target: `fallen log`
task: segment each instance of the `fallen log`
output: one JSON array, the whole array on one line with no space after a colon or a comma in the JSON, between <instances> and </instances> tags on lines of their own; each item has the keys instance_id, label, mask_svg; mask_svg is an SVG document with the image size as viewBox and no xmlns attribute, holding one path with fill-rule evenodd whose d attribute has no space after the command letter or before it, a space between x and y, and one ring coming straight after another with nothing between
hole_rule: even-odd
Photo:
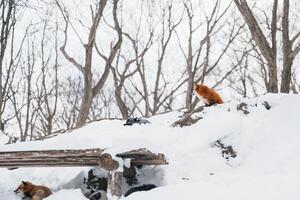
<instances>
[{"instance_id":1,"label":"fallen log","mask_svg":"<svg viewBox=\"0 0 300 200\"><path fill-rule=\"evenodd\" d=\"M104 153L104 149L85 149L83 150L48 150L26 151L10 151L0 152L0 167L8 168L31 167L50 167L54 166L61 167L92 166L98 166L107 170L112 171L118 168L118 163L114 160L110 154ZM118 154L115 156L125 159L131 159L131 165L167 165L168 163L165 158L164 154L155 154L144 148Z\"/></svg>"},{"instance_id":2,"label":"fallen log","mask_svg":"<svg viewBox=\"0 0 300 200\"><path fill-rule=\"evenodd\" d=\"M86 149L84 150L52 150L30 151L20 151L0 152L0 167L10 168L27 167L48 167L52 166L63 167L88 166L99 166L99 160L104 150L102 149Z\"/></svg>"}]
</instances>

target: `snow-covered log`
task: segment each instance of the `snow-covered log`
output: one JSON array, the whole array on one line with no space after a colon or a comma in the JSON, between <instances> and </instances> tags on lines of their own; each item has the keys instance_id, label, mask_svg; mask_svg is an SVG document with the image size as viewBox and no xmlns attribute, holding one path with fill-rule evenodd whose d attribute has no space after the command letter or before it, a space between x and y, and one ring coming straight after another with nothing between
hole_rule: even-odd
<instances>
[{"instance_id":1,"label":"snow-covered log","mask_svg":"<svg viewBox=\"0 0 300 200\"><path fill-rule=\"evenodd\" d=\"M87 149L83 150L49 150L27 151L12 151L0 152L0 167L10 168L27 167L44 167L55 166L64 167L87 166L98 166L107 170L112 171L119 167L117 161L113 160L112 155L105 153L103 154L104 149ZM139 149L131 151L118 154L115 156L125 159L131 159L131 165L164 165L168 164L163 154L155 154L146 149Z\"/></svg>"},{"instance_id":2,"label":"snow-covered log","mask_svg":"<svg viewBox=\"0 0 300 200\"><path fill-rule=\"evenodd\" d=\"M86 149L84 150L52 150L30 151L18 151L4 152L0 152L0 167L14 168L23 167L41 167L58 166L62 167L79 166L99 166L99 159L104 150L100 149Z\"/></svg>"},{"instance_id":3,"label":"snow-covered log","mask_svg":"<svg viewBox=\"0 0 300 200\"><path fill-rule=\"evenodd\" d=\"M159 154L155 154L144 148L142 148L140 149L134 150L122 153L117 154L116 156L121 158L124 159L131 159L130 165L167 165L168 163L164 155L165 154L157 153Z\"/></svg>"}]
</instances>

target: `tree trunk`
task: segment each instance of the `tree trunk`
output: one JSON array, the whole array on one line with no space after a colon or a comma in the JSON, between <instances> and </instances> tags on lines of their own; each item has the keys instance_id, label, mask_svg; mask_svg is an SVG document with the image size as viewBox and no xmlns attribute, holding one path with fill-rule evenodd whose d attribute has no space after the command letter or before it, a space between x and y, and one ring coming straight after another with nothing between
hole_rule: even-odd
<instances>
[{"instance_id":1,"label":"tree trunk","mask_svg":"<svg viewBox=\"0 0 300 200\"><path fill-rule=\"evenodd\" d=\"M282 32L283 49L282 47L283 55L283 69L281 79L281 87L280 92L285 93L289 93L290 89L291 75L291 70L293 63L292 48L292 44L289 37L289 0L284 0L283 12L282 23Z\"/></svg>"},{"instance_id":2,"label":"tree trunk","mask_svg":"<svg viewBox=\"0 0 300 200\"><path fill-rule=\"evenodd\" d=\"M79 127L83 125L85 123L88 118L89 111L92 104L93 99L92 80L92 75L90 71L91 70L87 70L88 67L92 67L91 66L85 65L84 82L84 93L80 108L78 119L76 123L76 126Z\"/></svg>"},{"instance_id":3,"label":"tree trunk","mask_svg":"<svg viewBox=\"0 0 300 200\"><path fill-rule=\"evenodd\" d=\"M145 107L145 117L149 117L150 115L150 106L148 93L147 84L145 76L144 63L142 63L142 69L139 68L138 71L140 75L142 83L144 95Z\"/></svg>"},{"instance_id":4,"label":"tree trunk","mask_svg":"<svg viewBox=\"0 0 300 200\"><path fill-rule=\"evenodd\" d=\"M121 87L116 87L115 92L115 96L118 107L122 115L122 118L125 120L129 119L128 118L128 110L126 105L122 99L121 94Z\"/></svg>"},{"instance_id":5,"label":"tree trunk","mask_svg":"<svg viewBox=\"0 0 300 200\"><path fill-rule=\"evenodd\" d=\"M188 79L186 99L186 107L189 112L192 108L192 98L193 88L194 80L193 67L193 63L192 46L192 22L190 19L190 33L188 45L188 49L187 64Z\"/></svg>"},{"instance_id":6,"label":"tree trunk","mask_svg":"<svg viewBox=\"0 0 300 200\"><path fill-rule=\"evenodd\" d=\"M120 197L122 196L122 192L123 176L123 172L115 171L111 171L113 172L109 172L108 177L108 189L110 192L112 196Z\"/></svg>"},{"instance_id":7,"label":"tree trunk","mask_svg":"<svg viewBox=\"0 0 300 200\"><path fill-rule=\"evenodd\" d=\"M267 62L268 70L269 71L268 76L269 79L267 91L273 93L277 93L278 91L278 80L277 73L276 50L276 46L275 48L276 42L276 34L277 28L276 23L273 21L276 20L277 6L277 0L274 0L272 24L271 33L273 37L272 40L272 46L269 44L267 39L258 23L253 14L253 13L249 7L247 1L245 0L234 0L235 3L244 19L248 26L253 39L255 42L261 53Z\"/></svg>"}]
</instances>

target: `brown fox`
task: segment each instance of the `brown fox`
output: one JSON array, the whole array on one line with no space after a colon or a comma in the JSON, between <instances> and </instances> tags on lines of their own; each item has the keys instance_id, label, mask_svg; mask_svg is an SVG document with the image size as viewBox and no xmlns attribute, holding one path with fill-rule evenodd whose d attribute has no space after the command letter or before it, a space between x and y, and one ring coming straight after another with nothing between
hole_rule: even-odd
<instances>
[{"instance_id":1,"label":"brown fox","mask_svg":"<svg viewBox=\"0 0 300 200\"><path fill-rule=\"evenodd\" d=\"M33 200L41 200L51 195L52 193L50 189L48 187L44 186L35 185L29 182L22 181L22 182L15 191L17 193L23 198L27 196L31 198Z\"/></svg>"},{"instance_id":2,"label":"brown fox","mask_svg":"<svg viewBox=\"0 0 300 200\"><path fill-rule=\"evenodd\" d=\"M210 106L216 104L222 104L223 102L221 98L218 93L214 90L210 88L205 85L199 84L194 84L193 91L194 89L194 92L200 100L203 100L206 106Z\"/></svg>"}]
</instances>

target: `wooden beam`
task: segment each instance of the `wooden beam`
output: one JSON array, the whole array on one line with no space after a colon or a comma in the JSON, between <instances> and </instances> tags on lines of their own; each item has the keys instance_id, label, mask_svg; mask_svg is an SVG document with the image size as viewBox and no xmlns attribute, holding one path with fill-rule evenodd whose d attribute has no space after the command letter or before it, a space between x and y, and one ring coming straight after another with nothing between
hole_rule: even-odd
<instances>
[{"instance_id":1,"label":"wooden beam","mask_svg":"<svg viewBox=\"0 0 300 200\"><path fill-rule=\"evenodd\" d=\"M135 159L131 160L131 165L135 166L142 165L168 165L168 162L165 160L158 160L160 159L154 160L138 160Z\"/></svg>"},{"instance_id":2,"label":"wooden beam","mask_svg":"<svg viewBox=\"0 0 300 200\"><path fill-rule=\"evenodd\" d=\"M164 155L165 154L157 153L159 154L155 154L144 148L140 149L139 149L126 152L115 155L123 159L131 159L131 165L167 165L168 163Z\"/></svg>"},{"instance_id":3,"label":"wooden beam","mask_svg":"<svg viewBox=\"0 0 300 200\"><path fill-rule=\"evenodd\" d=\"M73 166L71 167L80 166L99 166L99 160L104 150L100 149L86 149L84 150L53 150L31 151L12 151L0 152L0 167L10 168L25 167L48 167L53 166L64 167L64 166L68 167Z\"/></svg>"}]
</instances>

